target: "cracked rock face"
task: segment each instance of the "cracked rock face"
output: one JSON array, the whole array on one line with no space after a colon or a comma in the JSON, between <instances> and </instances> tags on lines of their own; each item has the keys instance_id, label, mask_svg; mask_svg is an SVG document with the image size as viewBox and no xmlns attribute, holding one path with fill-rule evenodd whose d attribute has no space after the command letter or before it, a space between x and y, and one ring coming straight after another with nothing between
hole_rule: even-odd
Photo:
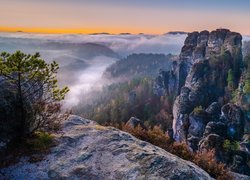
<instances>
[{"instance_id":1,"label":"cracked rock face","mask_svg":"<svg viewBox=\"0 0 250 180\"><path fill-rule=\"evenodd\" d=\"M31 164L26 160L24 159L16 165L0 170L0 179L8 178L13 179L93 179L97 180L116 179L129 179L133 180L138 179L193 179L191 180L200 179L212 179L206 172L190 162L181 159L149 143L137 139L131 135L111 127L104 127L99 125L92 121L75 116L72 116L64 123L62 133L57 135L58 145L52 149L52 151L43 161Z\"/></svg>"}]
</instances>

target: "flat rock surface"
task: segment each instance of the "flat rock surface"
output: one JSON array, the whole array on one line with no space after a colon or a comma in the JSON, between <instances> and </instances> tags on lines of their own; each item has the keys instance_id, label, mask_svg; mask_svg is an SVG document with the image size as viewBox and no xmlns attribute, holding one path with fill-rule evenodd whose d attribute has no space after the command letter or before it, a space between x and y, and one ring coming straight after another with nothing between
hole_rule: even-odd
<instances>
[{"instance_id":1,"label":"flat rock surface","mask_svg":"<svg viewBox=\"0 0 250 180\"><path fill-rule=\"evenodd\" d=\"M95 180L124 179L158 179L181 179L186 180L190 179L194 180L203 179L201 180L212 179L206 172L192 163L184 160L161 149L149 143L137 139L129 134L112 127L103 127L90 120L83 119L77 116L71 116L63 125L62 132L57 134L58 145L52 149L52 152L48 155L42 161L34 163L29 163L27 158L22 158L19 163L0 170L0 179L50 179L91 179Z\"/></svg>"}]
</instances>

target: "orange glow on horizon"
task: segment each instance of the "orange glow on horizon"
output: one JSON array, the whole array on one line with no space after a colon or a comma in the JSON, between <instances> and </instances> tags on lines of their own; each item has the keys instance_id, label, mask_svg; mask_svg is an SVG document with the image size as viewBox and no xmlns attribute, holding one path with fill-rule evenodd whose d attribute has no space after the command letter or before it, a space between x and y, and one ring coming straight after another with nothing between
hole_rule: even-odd
<instances>
[{"instance_id":1,"label":"orange glow on horizon","mask_svg":"<svg viewBox=\"0 0 250 180\"><path fill-rule=\"evenodd\" d=\"M121 28L111 28L113 27L107 28L36 28L16 27L8 27L0 26L0 32L21 32L28 33L49 34L87 34L104 33L115 34L126 33L137 34L142 33L147 34L158 35L166 33L172 31L180 31L189 32L207 30L211 31L220 28L225 28L223 27L216 27L216 26L212 28L204 28L200 27L196 29L192 29L191 27L184 30L182 29L164 29L166 28L156 31L156 30L152 28L153 29L144 28L146 29ZM250 34L247 30L245 31L241 31L240 33L243 35L248 35ZM238 30L236 29L231 29L229 26L228 30L229 29L232 31L239 32Z\"/></svg>"},{"instance_id":2,"label":"orange glow on horizon","mask_svg":"<svg viewBox=\"0 0 250 180\"><path fill-rule=\"evenodd\" d=\"M126 28L127 29L117 28L97 28L93 29L87 28L64 29L40 28L30 28L6 27L1 27L0 25L0 32L17 32L32 33L51 34L85 34L104 33L117 34L124 33L139 34L139 33L158 34L165 33L165 31L163 32L158 32L147 30L145 31L144 29L143 31L139 30L133 30Z\"/></svg>"}]
</instances>

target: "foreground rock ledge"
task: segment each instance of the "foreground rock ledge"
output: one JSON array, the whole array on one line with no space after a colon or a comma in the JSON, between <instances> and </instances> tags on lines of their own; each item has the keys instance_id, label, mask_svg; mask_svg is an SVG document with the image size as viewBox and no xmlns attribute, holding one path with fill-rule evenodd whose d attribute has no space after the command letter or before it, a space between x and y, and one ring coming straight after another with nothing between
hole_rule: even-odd
<instances>
[{"instance_id":1,"label":"foreground rock ledge","mask_svg":"<svg viewBox=\"0 0 250 180\"><path fill-rule=\"evenodd\" d=\"M81 118L77 116L71 116L63 125L62 133L57 135L59 145L53 148L51 153L43 161L35 163L29 163L25 157L18 163L10 167L6 168L0 170L0 179L93 179L97 180L120 179L168 179L200 179L204 180L208 179L212 179L205 171L192 163L184 160L161 149L149 143L137 139L131 135L114 128L101 126L92 121Z\"/></svg>"}]
</instances>

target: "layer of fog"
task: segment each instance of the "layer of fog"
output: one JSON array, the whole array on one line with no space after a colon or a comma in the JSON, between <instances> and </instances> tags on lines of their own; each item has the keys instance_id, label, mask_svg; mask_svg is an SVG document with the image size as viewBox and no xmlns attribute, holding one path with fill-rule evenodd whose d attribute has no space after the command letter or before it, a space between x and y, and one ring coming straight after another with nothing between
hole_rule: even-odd
<instances>
[{"instance_id":1,"label":"layer of fog","mask_svg":"<svg viewBox=\"0 0 250 180\"><path fill-rule=\"evenodd\" d=\"M38 39L44 41L51 40L57 42L64 42L64 43L68 42L79 43L88 42L101 44L106 46L110 48L122 56L126 56L133 53L148 53L179 54L180 50L187 35L183 34L175 34L153 35L147 35L143 34L135 35L131 34L127 35L115 35L109 34L111 35L101 34L94 35L74 34L40 34L18 33L0 33L0 37L5 37L31 39Z\"/></svg>"},{"instance_id":2,"label":"layer of fog","mask_svg":"<svg viewBox=\"0 0 250 180\"><path fill-rule=\"evenodd\" d=\"M102 35L104 34L94 35L71 34L61 35L35 34L21 33L0 33L0 52L2 51L15 52L16 50L20 50L26 53L31 53L40 52L43 58L49 62L56 60L60 66L60 71L58 76L60 86L69 85L70 91L65 100L65 107L71 107L77 104L80 99L85 100L84 96L88 96L88 92L101 88L106 83L102 78L103 73L107 67L124 56L134 53L161 53L166 54L170 53L175 54L179 53L185 39L187 35L169 35L171 34L157 36L153 35ZM85 43L94 43L102 45L104 47L95 44L90 46L90 49L83 44Z\"/></svg>"}]
</instances>

